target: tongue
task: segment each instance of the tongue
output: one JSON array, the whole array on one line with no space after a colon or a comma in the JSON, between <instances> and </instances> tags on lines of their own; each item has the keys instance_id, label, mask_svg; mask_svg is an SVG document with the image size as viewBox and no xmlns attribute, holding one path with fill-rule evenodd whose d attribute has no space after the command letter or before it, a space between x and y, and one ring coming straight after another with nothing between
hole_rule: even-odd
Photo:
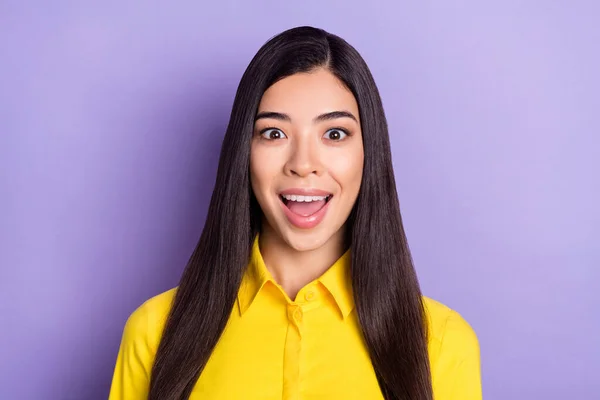
<instances>
[{"instance_id":1,"label":"tongue","mask_svg":"<svg viewBox=\"0 0 600 400\"><path fill-rule=\"evenodd\" d=\"M287 201L287 207L294 213L298 215L305 216L309 216L320 210L325 204L325 200L318 201L307 202Z\"/></svg>"}]
</instances>

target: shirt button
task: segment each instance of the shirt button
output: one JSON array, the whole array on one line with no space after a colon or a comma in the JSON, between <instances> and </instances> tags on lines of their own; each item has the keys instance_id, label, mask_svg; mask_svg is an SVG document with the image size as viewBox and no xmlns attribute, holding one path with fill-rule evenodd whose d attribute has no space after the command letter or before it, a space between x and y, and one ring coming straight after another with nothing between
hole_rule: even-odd
<instances>
[{"instance_id":1,"label":"shirt button","mask_svg":"<svg viewBox=\"0 0 600 400\"><path fill-rule=\"evenodd\" d=\"M293 316L294 314L294 319L297 321L302 321L302 310L299 308L295 310Z\"/></svg>"},{"instance_id":2,"label":"shirt button","mask_svg":"<svg viewBox=\"0 0 600 400\"><path fill-rule=\"evenodd\" d=\"M308 291L305 295L305 299L308 301L310 301L314 299L315 298L315 294L314 291Z\"/></svg>"}]
</instances>

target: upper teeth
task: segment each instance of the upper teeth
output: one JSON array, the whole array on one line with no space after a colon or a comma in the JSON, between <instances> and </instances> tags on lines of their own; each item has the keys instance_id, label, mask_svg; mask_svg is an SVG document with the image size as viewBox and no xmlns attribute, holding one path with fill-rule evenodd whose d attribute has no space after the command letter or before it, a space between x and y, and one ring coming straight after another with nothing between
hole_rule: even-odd
<instances>
[{"instance_id":1,"label":"upper teeth","mask_svg":"<svg viewBox=\"0 0 600 400\"><path fill-rule=\"evenodd\" d=\"M290 201L305 202L320 201L324 200L329 196L314 196L294 195L282 195L285 199Z\"/></svg>"}]
</instances>

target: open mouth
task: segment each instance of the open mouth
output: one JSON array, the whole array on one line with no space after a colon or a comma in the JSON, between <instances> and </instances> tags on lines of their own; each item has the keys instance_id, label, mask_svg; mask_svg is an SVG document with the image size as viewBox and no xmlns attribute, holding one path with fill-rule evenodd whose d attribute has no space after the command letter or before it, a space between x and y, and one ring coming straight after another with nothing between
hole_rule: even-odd
<instances>
[{"instance_id":1,"label":"open mouth","mask_svg":"<svg viewBox=\"0 0 600 400\"><path fill-rule=\"evenodd\" d=\"M281 206L284 214L289 222L294 226L301 229L310 229L314 228L324 220L329 207L329 203L333 197L333 194L320 190L314 190L308 191L300 189L298 190L287 190L279 194L279 198L282 204Z\"/></svg>"},{"instance_id":2,"label":"open mouth","mask_svg":"<svg viewBox=\"0 0 600 400\"><path fill-rule=\"evenodd\" d=\"M323 208L331 199L334 195L331 194L323 196L288 195L278 195L283 204L293 213L300 216L305 217L311 216Z\"/></svg>"}]
</instances>

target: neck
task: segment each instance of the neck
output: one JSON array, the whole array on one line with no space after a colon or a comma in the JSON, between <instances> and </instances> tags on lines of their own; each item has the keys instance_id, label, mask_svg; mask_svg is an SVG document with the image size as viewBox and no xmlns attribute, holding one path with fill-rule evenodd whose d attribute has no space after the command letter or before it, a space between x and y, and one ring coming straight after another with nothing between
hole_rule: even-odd
<instances>
[{"instance_id":1,"label":"neck","mask_svg":"<svg viewBox=\"0 0 600 400\"><path fill-rule=\"evenodd\" d=\"M335 233L325 244L315 249L304 251L299 251L293 248L265 222L259 238L260 251L266 266L276 282L282 287L291 300L295 300L296 296L300 289L312 281L318 278L342 256L345 250L344 237L344 227Z\"/></svg>"}]
</instances>

